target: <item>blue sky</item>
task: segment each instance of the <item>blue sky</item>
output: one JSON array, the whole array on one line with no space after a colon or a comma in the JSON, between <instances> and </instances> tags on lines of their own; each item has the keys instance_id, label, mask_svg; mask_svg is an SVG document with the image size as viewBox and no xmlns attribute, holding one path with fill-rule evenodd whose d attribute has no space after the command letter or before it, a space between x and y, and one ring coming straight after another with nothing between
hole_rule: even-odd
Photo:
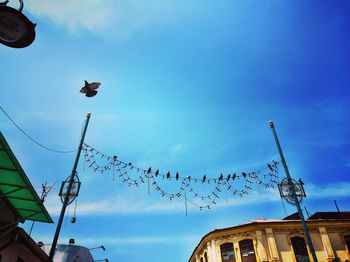
<instances>
[{"instance_id":1,"label":"blue sky","mask_svg":"<svg viewBox=\"0 0 350 262\"><path fill-rule=\"evenodd\" d=\"M348 178L350 166L350 103L349 98L350 72L349 1L193 1L186 3L179 1L61 1L27 0L23 11L37 25L35 42L28 48L16 49L0 46L2 84L1 105L30 136L48 146L60 150L68 150L77 148L86 112L91 111L92 115L85 142L109 155L117 155L120 159L146 169L150 166L182 175L217 177L221 172L250 171L262 168L273 159L279 159L268 121L274 120L290 171L294 178L302 178L305 183L307 197L302 205L310 212L335 210L334 198L342 210L350 210L350 184ZM60 241L64 243L73 236L78 244L91 247L103 244L108 250L104 253L95 252L95 258L107 257L112 261L180 261L186 261L203 235L212 230L236 225L259 217L277 219L286 216L276 191L257 190L241 199L231 199L228 193L209 211L201 212L189 204L189 216L185 216L183 199L167 201L153 190L147 195L147 185L132 189L109 175L96 175L85 167L82 158L78 170L82 185L77 208L77 224L64 221ZM2 114L0 128L39 194L41 182L57 183L45 204L56 222L61 205L57 196L60 182L70 174L76 155L51 153L29 142ZM51 243L56 225L35 224L33 238ZM84 80L102 82L97 96L89 99L78 93ZM175 190L177 185L163 181L167 191ZM288 213L295 212L294 207L286 205ZM198 186L198 190L209 191L210 187ZM24 223L24 228L29 228L31 223ZM280 178L285 175L280 167Z\"/></svg>"}]
</instances>

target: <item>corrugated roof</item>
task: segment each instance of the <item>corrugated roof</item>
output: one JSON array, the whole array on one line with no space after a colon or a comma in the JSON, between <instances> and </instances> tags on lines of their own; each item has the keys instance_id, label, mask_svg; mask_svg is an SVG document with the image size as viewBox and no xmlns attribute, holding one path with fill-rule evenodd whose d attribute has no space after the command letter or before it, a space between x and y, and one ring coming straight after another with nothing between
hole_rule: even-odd
<instances>
[{"instance_id":1,"label":"corrugated roof","mask_svg":"<svg viewBox=\"0 0 350 262\"><path fill-rule=\"evenodd\" d=\"M50 216L26 175L1 132L0 133L0 197L5 200L10 206L19 220L28 220L52 223L53 222Z\"/></svg>"}]
</instances>

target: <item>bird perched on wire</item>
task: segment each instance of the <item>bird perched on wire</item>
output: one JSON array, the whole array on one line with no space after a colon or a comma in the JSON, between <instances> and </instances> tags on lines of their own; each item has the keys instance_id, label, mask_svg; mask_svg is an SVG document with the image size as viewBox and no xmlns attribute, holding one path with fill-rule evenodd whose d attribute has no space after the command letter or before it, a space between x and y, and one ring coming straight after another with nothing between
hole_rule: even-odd
<instances>
[{"instance_id":1,"label":"bird perched on wire","mask_svg":"<svg viewBox=\"0 0 350 262\"><path fill-rule=\"evenodd\" d=\"M92 97L96 95L97 93L96 88L97 90L100 86L101 84L100 82L96 82L88 83L85 79L84 83L84 87L82 87L80 91L81 93L85 93L85 96L90 97Z\"/></svg>"}]
</instances>

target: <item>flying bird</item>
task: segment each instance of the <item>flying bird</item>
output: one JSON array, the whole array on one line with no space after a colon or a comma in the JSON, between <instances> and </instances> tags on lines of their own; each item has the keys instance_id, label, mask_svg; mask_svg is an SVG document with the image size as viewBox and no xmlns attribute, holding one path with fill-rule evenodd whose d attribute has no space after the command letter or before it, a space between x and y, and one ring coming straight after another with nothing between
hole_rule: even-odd
<instances>
[{"instance_id":1,"label":"flying bird","mask_svg":"<svg viewBox=\"0 0 350 262\"><path fill-rule=\"evenodd\" d=\"M84 87L82 87L80 91L81 93L85 93L85 96L90 97L92 97L96 95L97 93L96 88L97 90L100 86L101 84L100 82L96 82L88 83L85 79L84 83Z\"/></svg>"}]
</instances>

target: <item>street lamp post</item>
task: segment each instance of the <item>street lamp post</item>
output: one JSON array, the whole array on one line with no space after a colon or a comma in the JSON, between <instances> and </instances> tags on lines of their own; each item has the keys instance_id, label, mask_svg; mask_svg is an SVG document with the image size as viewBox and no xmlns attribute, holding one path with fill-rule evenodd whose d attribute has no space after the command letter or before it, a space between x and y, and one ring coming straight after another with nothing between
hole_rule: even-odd
<instances>
[{"instance_id":1,"label":"street lamp post","mask_svg":"<svg viewBox=\"0 0 350 262\"><path fill-rule=\"evenodd\" d=\"M76 171L80 156L86 132L91 114L92 113L87 113L85 125L83 131L79 145L76 157L72 171L69 181L66 194L64 195L64 199L61 211L56 230L51 248L49 256L49 262L51 262L53 259L57 243L61 228L63 220L67 205L69 200L70 194L76 173Z\"/></svg>"},{"instance_id":2,"label":"street lamp post","mask_svg":"<svg viewBox=\"0 0 350 262\"><path fill-rule=\"evenodd\" d=\"M318 261L315 252L311 239L309 232L307 228L303 213L302 212L297 195L295 191L295 187L292 180L282 151L277 135L274 125L272 121L269 121L269 124L272 130L274 137L278 150L287 178L289 187L291 191L292 195L294 199L294 204L296 205L298 212L303 228L304 233L311 253L313 258L313 261L316 262Z\"/></svg>"}]
</instances>

